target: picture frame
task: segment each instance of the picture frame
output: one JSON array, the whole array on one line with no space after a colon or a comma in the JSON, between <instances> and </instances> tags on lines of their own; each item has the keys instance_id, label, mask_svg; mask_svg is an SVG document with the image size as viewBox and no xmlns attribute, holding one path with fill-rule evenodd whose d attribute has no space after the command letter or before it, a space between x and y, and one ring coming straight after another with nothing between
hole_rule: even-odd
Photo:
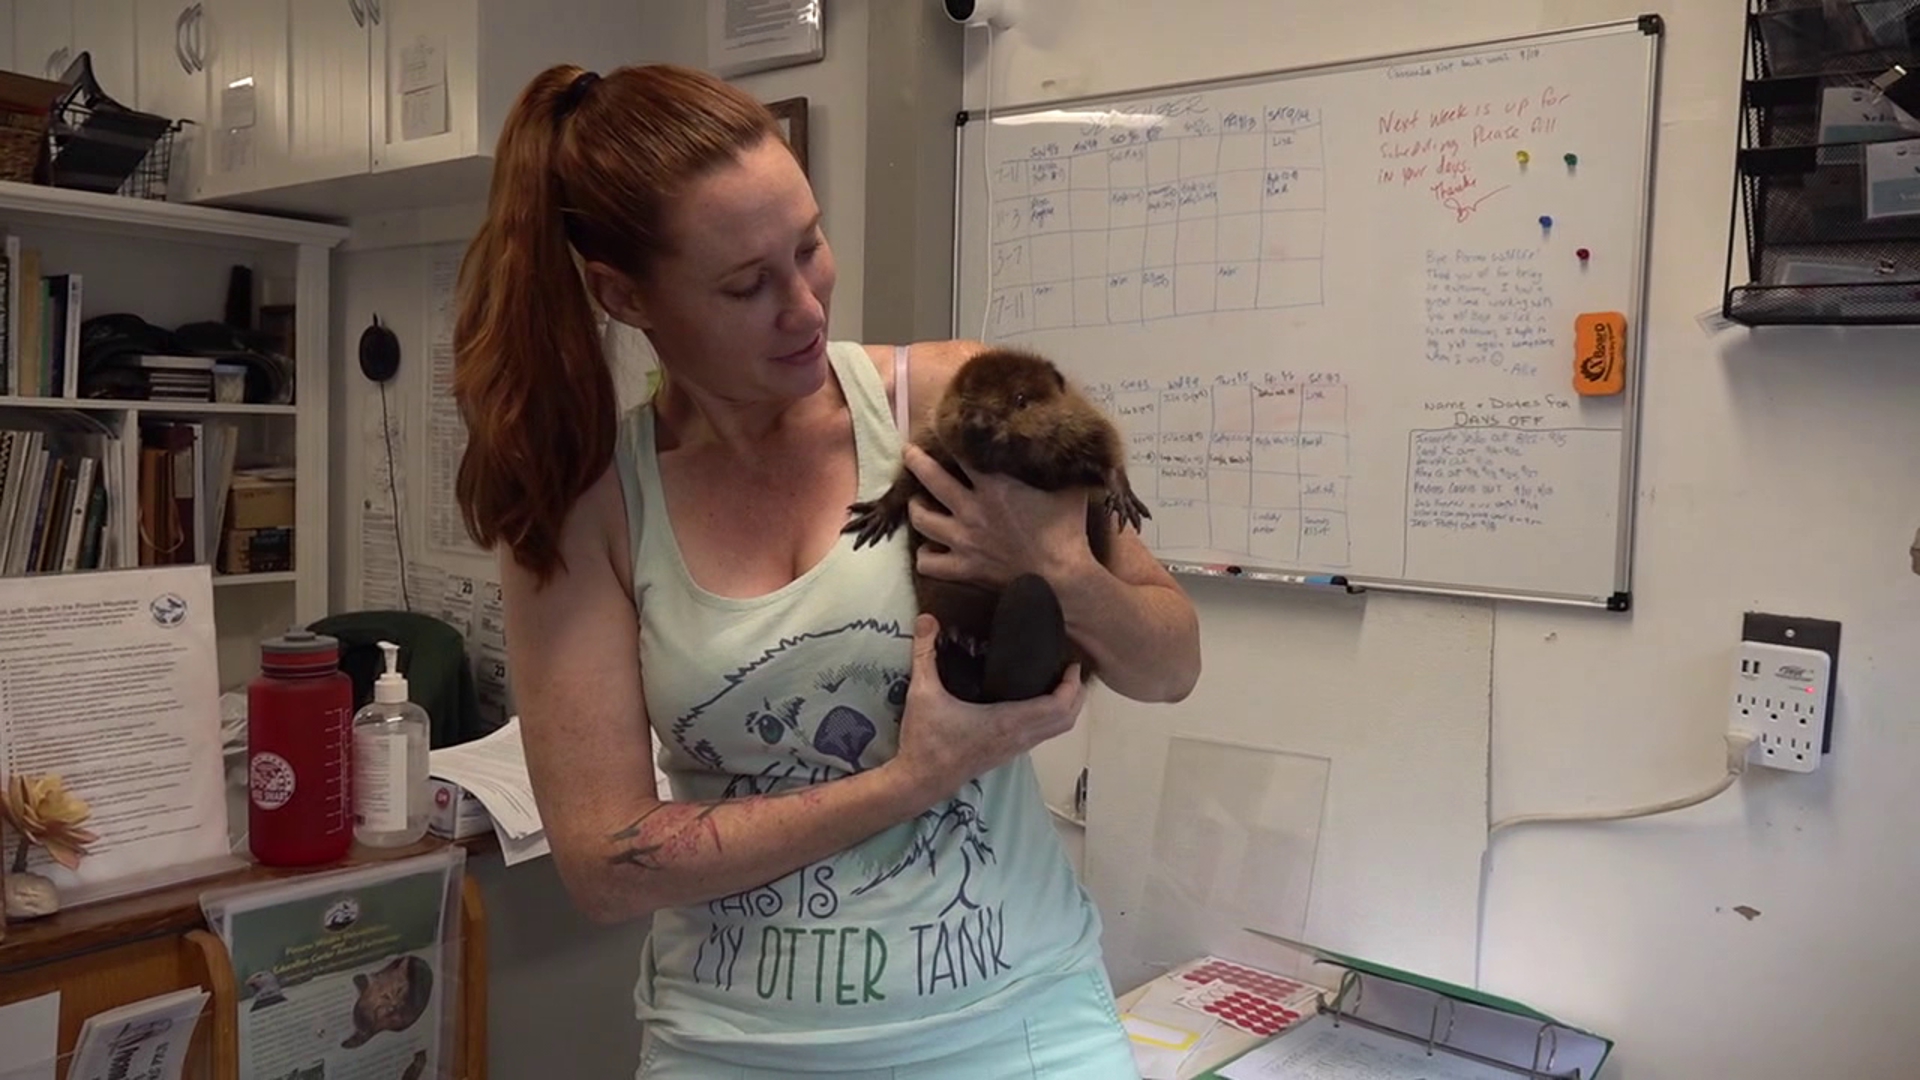
<instances>
[{"instance_id":1,"label":"picture frame","mask_svg":"<svg viewBox=\"0 0 1920 1080\"><path fill-rule=\"evenodd\" d=\"M769 102L767 106L773 113L783 136L792 148L804 174L810 175L808 156L808 123L809 103L806 97L800 96Z\"/></svg>"}]
</instances>

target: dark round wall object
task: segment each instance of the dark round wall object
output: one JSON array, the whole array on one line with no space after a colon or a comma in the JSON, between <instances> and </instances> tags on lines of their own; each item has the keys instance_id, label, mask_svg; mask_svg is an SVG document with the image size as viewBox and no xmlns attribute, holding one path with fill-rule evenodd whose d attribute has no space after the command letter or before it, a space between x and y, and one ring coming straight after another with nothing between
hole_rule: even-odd
<instances>
[{"instance_id":1,"label":"dark round wall object","mask_svg":"<svg viewBox=\"0 0 1920 1080\"><path fill-rule=\"evenodd\" d=\"M398 337L375 316L371 324L363 331L359 343L359 364L364 375L374 382L385 383L396 374L400 365L401 349Z\"/></svg>"}]
</instances>

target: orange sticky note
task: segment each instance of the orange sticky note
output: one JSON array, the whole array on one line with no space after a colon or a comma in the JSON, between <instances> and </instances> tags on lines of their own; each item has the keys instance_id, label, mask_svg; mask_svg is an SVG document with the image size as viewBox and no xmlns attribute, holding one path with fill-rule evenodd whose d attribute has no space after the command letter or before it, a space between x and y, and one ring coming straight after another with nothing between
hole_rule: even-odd
<instances>
[{"instance_id":1,"label":"orange sticky note","mask_svg":"<svg viewBox=\"0 0 1920 1080\"><path fill-rule=\"evenodd\" d=\"M1580 314L1576 320L1574 387L1577 393L1584 396L1605 396L1621 393L1625 384L1626 319L1618 312Z\"/></svg>"}]
</instances>

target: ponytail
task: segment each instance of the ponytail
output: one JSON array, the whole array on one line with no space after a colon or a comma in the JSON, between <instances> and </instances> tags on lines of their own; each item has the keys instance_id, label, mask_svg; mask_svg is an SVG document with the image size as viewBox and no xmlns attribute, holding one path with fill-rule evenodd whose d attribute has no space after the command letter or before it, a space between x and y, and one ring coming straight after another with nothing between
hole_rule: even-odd
<instances>
[{"instance_id":1,"label":"ponytail","mask_svg":"<svg viewBox=\"0 0 1920 1080\"><path fill-rule=\"evenodd\" d=\"M507 114L498 143L487 216L459 267L453 390L467 428L468 442L456 479L456 493L468 533L485 549L504 543L518 562L544 582L564 566L559 540L568 512L613 461L618 401L586 285L574 255L643 282L652 262L671 250L664 223L667 205L688 183L779 130L771 114L753 97L704 72L667 65L619 69L602 78L563 64L536 75Z\"/></svg>"},{"instance_id":2,"label":"ponytail","mask_svg":"<svg viewBox=\"0 0 1920 1080\"><path fill-rule=\"evenodd\" d=\"M467 530L482 548L504 542L518 561L544 581L564 565L558 542L566 513L612 460L617 401L585 286L568 247L554 163L559 100L577 72L553 68L531 83L506 119L498 145L487 218L464 257L459 271L453 390L467 427L468 443L457 473L456 491Z\"/></svg>"}]
</instances>

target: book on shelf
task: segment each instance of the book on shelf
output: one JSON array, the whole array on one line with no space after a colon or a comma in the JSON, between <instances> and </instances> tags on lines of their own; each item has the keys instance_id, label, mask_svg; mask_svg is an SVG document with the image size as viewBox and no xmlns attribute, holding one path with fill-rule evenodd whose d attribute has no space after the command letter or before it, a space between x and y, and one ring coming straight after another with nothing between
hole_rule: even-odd
<instances>
[{"instance_id":1,"label":"book on shelf","mask_svg":"<svg viewBox=\"0 0 1920 1080\"><path fill-rule=\"evenodd\" d=\"M0 575L10 576L98 569L113 566L118 554L114 541L123 503L123 467L114 430L88 414L59 410L0 419Z\"/></svg>"},{"instance_id":2,"label":"book on shelf","mask_svg":"<svg viewBox=\"0 0 1920 1080\"><path fill-rule=\"evenodd\" d=\"M40 249L24 246L19 236L8 234L0 248L0 274L4 274L4 287L0 289L0 335L4 336L4 364L0 366L0 393L8 396L74 398L79 397L83 299L83 275L77 272L46 273Z\"/></svg>"}]
</instances>

